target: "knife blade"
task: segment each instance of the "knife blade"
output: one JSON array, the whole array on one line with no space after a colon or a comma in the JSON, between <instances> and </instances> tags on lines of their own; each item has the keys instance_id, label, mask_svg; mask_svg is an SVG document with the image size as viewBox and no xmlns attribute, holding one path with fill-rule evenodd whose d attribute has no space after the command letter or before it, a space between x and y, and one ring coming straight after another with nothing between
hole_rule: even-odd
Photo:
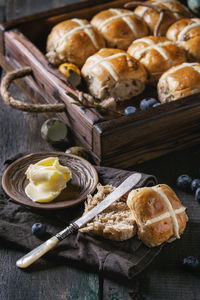
<instances>
[{"instance_id":1,"label":"knife blade","mask_svg":"<svg viewBox=\"0 0 200 300\"><path fill-rule=\"evenodd\" d=\"M91 220L97 215L103 211L118 199L122 197L126 193L132 189L140 180L142 176L140 173L135 173L131 175L111 193L102 201L96 206L88 212L74 222L72 223L63 230L36 248L31 251L16 262L16 265L20 268L26 268L46 253L53 248L61 241L67 237L68 235L77 230L86 224Z\"/></svg>"}]
</instances>

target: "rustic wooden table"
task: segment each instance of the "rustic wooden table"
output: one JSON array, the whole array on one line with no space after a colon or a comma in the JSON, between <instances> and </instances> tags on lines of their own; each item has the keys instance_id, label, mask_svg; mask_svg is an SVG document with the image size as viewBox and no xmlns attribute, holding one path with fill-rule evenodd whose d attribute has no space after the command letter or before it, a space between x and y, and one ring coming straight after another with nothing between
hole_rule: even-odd
<instances>
[{"instance_id":1,"label":"rustic wooden table","mask_svg":"<svg viewBox=\"0 0 200 300\"><path fill-rule=\"evenodd\" d=\"M16 260L25 253L21 250L13 250L12 245L8 244L0 239L0 300L34 300L45 299L50 300L73 299L80 300L111 299L115 300L142 299L172 299L176 300L181 299L200 299L200 294L199 275L190 273L184 272L179 267L179 262L184 256L193 255L198 255L198 251L200 236L199 222L200 214L200 205L195 202L193 195L187 194L177 190L174 183L177 176L184 173L189 173L192 177L197 177L200 165L200 144L195 147L181 152L177 152L133 167L132 169L156 175L160 183L167 183L174 189L187 207L190 220L189 227L186 231L183 238L175 242L164 247L160 255L136 278L129 282L117 281L106 278L102 278L98 274L87 272L87 270L78 270L69 265L57 262L43 260L39 269L35 267L31 268L31 271L18 269L15 264ZM0 165L2 170L4 161L9 157L18 152L32 152L54 150L50 145L43 141L40 135L40 128L46 117L43 115L32 114L20 112L8 107L0 99L0 140L1 158ZM37 0L32 1L18 0L0 0L0 21L9 20L32 13L63 5L63 4L77 1L61 0L57 1ZM26 100L26 96L14 85L12 87L12 93L22 99Z\"/></svg>"}]
</instances>

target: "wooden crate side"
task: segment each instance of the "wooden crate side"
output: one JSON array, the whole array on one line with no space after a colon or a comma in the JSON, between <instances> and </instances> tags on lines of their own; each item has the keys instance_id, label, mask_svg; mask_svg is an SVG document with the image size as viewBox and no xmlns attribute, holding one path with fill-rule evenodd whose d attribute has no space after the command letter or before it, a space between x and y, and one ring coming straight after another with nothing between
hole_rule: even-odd
<instances>
[{"instance_id":1,"label":"wooden crate side","mask_svg":"<svg viewBox=\"0 0 200 300\"><path fill-rule=\"evenodd\" d=\"M26 95L30 98L33 103L48 103L45 99L46 96L41 94L41 90L37 88L39 87L31 77L29 79L28 77L24 79L20 79L16 80L17 85L21 88ZM76 141L77 145L81 145L87 148L87 149L91 149L91 145L89 144L88 143L84 136L80 135L79 131L78 133L74 132L73 134ZM45 113L43 114L47 117L45 118L57 117L67 124L69 125L68 120L66 113L55 113L57 114L49 113ZM9 62L5 60L5 66L4 70L9 71L17 70L16 69L17 66L20 68L21 67L19 64L17 65L13 62L15 61L9 60Z\"/></svg>"},{"instance_id":2,"label":"wooden crate side","mask_svg":"<svg viewBox=\"0 0 200 300\"><path fill-rule=\"evenodd\" d=\"M166 139L163 144L157 143L151 143L144 145L135 148L130 151L123 152L118 154L112 155L109 157L102 158L98 161L98 165L126 169L133 167L135 165L140 164L146 161L151 160L172 152L182 150L196 145L200 143L200 137L199 133L200 129L199 126L196 130L191 132L192 134L188 136L183 136L170 138Z\"/></svg>"},{"instance_id":3,"label":"wooden crate side","mask_svg":"<svg viewBox=\"0 0 200 300\"><path fill-rule=\"evenodd\" d=\"M189 106L182 107L173 112L164 115L160 115L160 118L154 118L134 123L130 123L123 127L116 127L114 131L113 128L105 134L102 129L104 123L95 125L101 130L101 157L104 162L107 161L114 162L118 156L118 158L123 157L123 161L130 160L135 163L136 163L165 154L174 150L181 149L193 145L200 140L200 96L193 104L193 106ZM136 154L136 158L130 158L131 154Z\"/></svg>"},{"instance_id":4,"label":"wooden crate side","mask_svg":"<svg viewBox=\"0 0 200 300\"><path fill-rule=\"evenodd\" d=\"M64 82L55 76L54 72L50 66L46 66L47 63L40 51L33 46L29 41L25 39L23 35L17 32L11 31L9 32L5 32L5 42L7 59L8 59L20 62L21 66L29 66L32 68L34 76L34 80L43 92L46 102L50 103L54 103L58 101L64 101L66 105L67 113L66 122L77 136L79 136L84 145L87 145L87 148L92 149L92 127L95 122L98 122L99 118L102 120L102 117L95 111L85 110L70 103L74 101L68 94L69 90Z\"/></svg>"},{"instance_id":5,"label":"wooden crate side","mask_svg":"<svg viewBox=\"0 0 200 300\"><path fill-rule=\"evenodd\" d=\"M32 77L28 76L23 79L19 79L15 80L15 82L20 88L29 98L34 103L46 103L45 96L39 88L37 84L33 79ZM3 69L7 72L13 71L22 67L24 66L20 64L19 63L19 62L10 57L8 58L0 53L0 64ZM53 114L48 113L44 113L44 116L45 114L47 118ZM64 113L60 113L63 115L63 114L66 115Z\"/></svg>"},{"instance_id":6,"label":"wooden crate side","mask_svg":"<svg viewBox=\"0 0 200 300\"><path fill-rule=\"evenodd\" d=\"M26 59L31 66L33 67L35 72L40 71L40 75L42 75L38 80L36 79L37 83L43 89L45 84L54 86L64 97L61 101L68 99L68 104L72 102L77 99L79 94L79 90L72 88L74 87L69 86L67 82L65 77L55 68L50 65L41 51L34 46L26 37L17 30L13 30L15 31L6 32L5 35L13 45L12 44L12 49L7 47L7 52L13 51L12 54L14 55L16 50L21 57L17 56L17 60L23 63L25 58L26 53ZM83 111L80 107L74 106L76 111L83 115L83 118L86 118L86 122L92 125L99 122L99 120L102 121L103 117L94 109L86 109ZM40 81L43 80L43 83Z\"/></svg>"},{"instance_id":7,"label":"wooden crate side","mask_svg":"<svg viewBox=\"0 0 200 300\"><path fill-rule=\"evenodd\" d=\"M99 130L99 127L98 124L94 125L93 130L93 152L97 157L98 162L100 159L101 161L102 151L101 153L102 147L102 138L101 134L102 132L103 131Z\"/></svg>"}]
</instances>

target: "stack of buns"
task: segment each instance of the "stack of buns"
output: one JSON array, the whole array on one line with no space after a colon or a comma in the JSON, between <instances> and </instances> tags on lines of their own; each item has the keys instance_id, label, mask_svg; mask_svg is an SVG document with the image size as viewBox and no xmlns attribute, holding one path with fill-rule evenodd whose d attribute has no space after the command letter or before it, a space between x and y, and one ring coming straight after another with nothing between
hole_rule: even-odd
<instances>
[{"instance_id":1,"label":"stack of buns","mask_svg":"<svg viewBox=\"0 0 200 300\"><path fill-rule=\"evenodd\" d=\"M98 215L83 228L80 229L81 232L97 234L112 240L120 241L129 239L137 234L139 239L145 244L150 247L158 246L164 242L170 242L176 239L178 239L185 229L187 220L188 220L184 207L172 189L167 185L161 184L151 187L145 187L136 189L131 191L115 202L103 212ZM96 205L100 203L106 196L114 190L114 187L110 186L103 186L99 185L97 194L93 196L89 195L85 207L85 214Z\"/></svg>"},{"instance_id":2,"label":"stack of buns","mask_svg":"<svg viewBox=\"0 0 200 300\"><path fill-rule=\"evenodd\" d=\"M83 82L91 96L101 102L111 98L117 103L119 101L129 100L142 93L147 85L157 85L158 97L161 103L168 102L199 92L200 88L199 75L200 51L199 52L200 34L200 19L193 18L188 9L178 1L174 0L154 0L143 2L133 10L121 8L111 8L101 11L94 15L90 21L83 19L75 18L61 22L53 27L47 39L47 51L46 56L49 62L55 66L65 62L72 63L79 67L83 78ZM179 75L175 70L185 68L186 64L188 77ZM172 72L176 72L174 84L172 84ZM199 63L190 67L186 62ZM157 27L159 36L153 36ZM158 20L162 19L162 12L164 17L160 25ZM131 3L124 6L131 7ZM171 95L170 97L165 94Z\"/></svg>"}]
</instances>

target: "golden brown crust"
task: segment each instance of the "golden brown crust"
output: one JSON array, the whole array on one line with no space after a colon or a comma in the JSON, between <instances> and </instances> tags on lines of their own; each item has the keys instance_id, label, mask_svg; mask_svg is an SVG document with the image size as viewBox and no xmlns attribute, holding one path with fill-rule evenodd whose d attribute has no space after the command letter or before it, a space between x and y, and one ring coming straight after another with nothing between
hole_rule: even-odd
<instances>
[{"instance_id":1,"label":"golden brown crust","mask_svg":"<svg viewBox=\"0 0 200 300\"><path fill-rule=\"evenodd\" d=\"M151 8L141 7L143 6L138 6L134 11L138 16L142 17L149 27L152 34L154 31L156 26L159 19L160 13ZM191 17L191 15L187 8L177 1L170 1L164 0L166 1L145 1L145 3L155 4L157 6L164 9L170 9L176 11L184 12L189 17ZM178 20L185 17L185 16L186 15L174 13L169 11L165 12L164 18L159 30L159 35L165 35L167 30L171 24L172 24Z\"/></svg>"},{"instance_id":2,"label":"golden brown crust","mask_svg":"<svg viewBox=\"0 0 200 300\"><path fill-rule=\"evenodd\" d=\"M175 66L169 69L168 71L163 74L159 80L157 87L159 100L163 103L169 102L172 101L200 92L200 64L198 63L183 63L183 64Z\"/></svg>"},{"instance_id":3,"label":"golden brown crust","mask_svg":"<svg viewBox=\"0 0 200 300\"><path fill-rule=\"evenodd\" d=\"M47 42L47 52L46 56L50 63L56 66L64 62L70 62L75 64L80 68L84 63L87 58L105 46L105 42L103 38L91 25L87 20L81 19L70 19L62 22L53 27L48 37Z\"/></svg>"},{"instance_id":4,"label":"golden brown crust","mask_svg":"<svg viewBox=\"0 0 200 300\"><path fill-rule=\"evenodd\" d=\"M117 48L121 49L126 50L132 41L143 36L148 35L148 28L145 22L141 18L134 14L131 10L121 9L109 9L100 12L92 18L91 23L102 35L106 41L109 48ZM120 17L120 18L116 17L123 14L124 18Z\"/></svg>"},{"instance_id":5,"label":"golden brown crust","mask_svg":"<svg viewBox=\"0 0 200 300\"><path fill-rule=\"evenodd\" d=\"M161 75L171 67L186 61L185 52L173 42L169 41L166 37L149 36L137 40L132 43L129 47L127 52L132 56L140 61L144 65L147 70L149 74L148 83L153 85L157 83Z\"/></svg>"},{"instance_id":6,"label":"golden brown crust","mask_svg":"<svg viewBox=\"0 0 200 300\"><path fill-rule=\"evenodd\" d=\"M172 189L166 185L162 184L154 187L146 187L137 189L130 192L128 198L127 202L128 206L131 210L136 221L138 228L138 237L147 245L151 247L159 245L164 242L172 238L176 238L176 229L180 235L185 229L187 220L187 216L182 205L180 201ZM178 229L176 226L176 221L178 225ZM172 215L175 211L175 216Z\"/></svg>"},{"instance_id":7,"label":"golden brown crust","mask_svg":"<svg viewBox=\"0 0 200 300\"><path fill-rule=\"evenodd\" d=\"M170 218L166 218L164 221L160 221L154 224L149 225L143 232L142 230L138 230L138 238L141 239L143 243L150 247L158 246L159 245L166 241L168 241L173 235L173 229L171 225L171 220Z\"/></svg>"},{"instance_id":8,"label":"golden brown crust","mask_svg":"<svg viewBox=\"0 0 200 300\"><path fill-rule=\"evenodd\" d=\"M93 96L102 100L109 97L114 97L115 99L122 100L128 99L140 93L144 90L147 77L147 73L143 65L132 57L126 52L122 50L116 49L106 48L102 49L92 56L88 58L86 62L82 68L81 72L87 83L89 91Z\"/></svg>"},{"instance_id":9,"label":"golden brown crust","mask_svg":"<svg viewBox=\"0 0 200 300\"><path fill-rule=\"evenodd\" d=\"M200 18L196 18L188 19L190 18L186 18L178 21L171 25L168 30L166 35L168 39L169 39L176 42L179 46L183 48L186 52L188 60L191 61L200 62L200 53L199 49L200 41Z\"/></svg>"}]
</instances>

